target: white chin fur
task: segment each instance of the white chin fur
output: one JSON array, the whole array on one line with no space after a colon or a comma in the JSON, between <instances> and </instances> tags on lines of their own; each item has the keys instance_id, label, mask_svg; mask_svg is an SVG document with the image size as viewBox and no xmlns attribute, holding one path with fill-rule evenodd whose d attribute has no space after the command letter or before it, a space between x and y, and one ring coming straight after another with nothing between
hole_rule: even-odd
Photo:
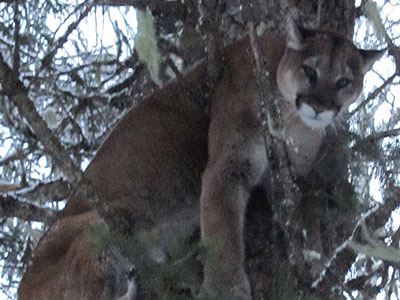
<instances>
[{"instance_id":1,"label":"white chin fur","mask_svg":"<svg viewBox=\"0 0 400 300\"><path fill-rule=\"evenodd\" d=\"M303 102L297 112L301 120L308 126L312 128L323 128L332 123L334 118L335 114L332 110L328 110L317 114L313 108L309 105L304 103Z\"/></svg>"}]
</instances>

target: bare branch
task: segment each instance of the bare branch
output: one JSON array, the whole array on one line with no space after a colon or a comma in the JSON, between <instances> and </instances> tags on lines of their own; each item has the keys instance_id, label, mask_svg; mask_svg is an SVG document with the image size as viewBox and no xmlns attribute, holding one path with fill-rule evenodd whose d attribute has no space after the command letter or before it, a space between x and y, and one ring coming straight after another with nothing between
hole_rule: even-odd
<instances>
[{"instance_id":1,"label":"bare branch","mask_svg":"<svg viewBox=\"0 0 400 300\"><path fill-rule=\"evenodd\" d=\"M20 64L20 32L19 34L20 28L20 22L19 9L18 7L19 1L17 0L14 3L14 22L15 26L14 31L14 41L13 62L13 69L12 76L13 80L18 79Z\"/></svg>"},{"instance_id":2,"label":"bare branch","mask_svg":"<svg viewBox=\"0 0 400 300\"><path fill-rule=\"evenodd\" d=\"M65 43L72 32L77 28L80 23L89 13L91 9L95 6L96 2L96 1L91 2L86 8L80 15L77 19L76 21L69 25L68 29L66 31L63 36L60 37L55 44L53 49L42 59L41 65L37 73L35 78L30 82L30 86L35 83L37 77L41 72L41 71L45 69L49 69L52 64L53 59L57 52ZM80 10L81 6L87 5L85 1L84 3L79 6L78 6L77 10Z\"/></svg>"},{"instance_id":3,"label":"bare branch","mask_svg":"<svg viewBox=\"0 0 400 300\"><path fill-rule=\"evenodd\" d=\"M62 37L59 38L51 52L50 52L43 58L42 62L42 66L46 67L46 68L50 67L51 63L52 62L54 57L57 52L64 44L68 39L69 35L75 30L83 19L88 15L90 11L94 6L96 2L94 1L89 5L88 5L84 11L79 16L76 21L69 25L69 26L67 30ZM77 8L80 9L80 7Z\"/></svg>"},{"instance_id":4,"label":"bare branch","mask_svg":"<svg viewBox=\"0 0 400 300\"><path fill-rule=\"evenodd\" d=\"M349 241L348 246L356 253L362 253L362 254L389 262L400 263L400 251L397 246L390 246L373 237L369 232L364 223L361 227L363 233L363 237L367 239L369 243L364 244L357 242L353 239Z\"/></svg>"},{"instance_id":5,"label":"bare branch","mask_svg":"<svg viewBox=\"0 0 400 300\"><path fill-rule=\"evenodd\" d=\"M23 202L11 196L7 195L8 196L0 196L0 217L3 218L16 217L22 220L29 221L37 221L47 223L49 223L54 216L55 211L48 208L41 208L35 205L29 203Z\"/></svg>"},{"instance_id":6,"label":"bare branch","mask_svg":"<svg viewBox=\"0 0 400 300\"><path fill-rule=\"evenodd\" d=\"M11 69L4 61L3 57L0 53L0 80L4 91L17 108L21 116L26 119L33 130L44 147L44 149L54 160L56 164L63 172L67 176L68 181L81 184L80 192L83 198L91 205L97 209L99 213L104 219L109 226L119 232L126 232L128 228L117 216L114 209L102 199L98 197L92 186L84 176L82 172L74 163L57 138L48 127L46 123L39 114L32 101L28 98L26 90L21 81L12 81L9 76Z\"/></svg>"},{"instance_id":7,"label":"bare branch","mask_svg":"<svg viewBox=\"0 0 400 300\"><path fill-rule=\"evenodd\" d=\"M375 133L367 137L365 137L369 140L375 141L388 137L395 137L399 135L400 135L400 128L396 128L394 129L382 132Z\"/></svg>"},{"instance_id":8,"label":"bare branch","mask_svg":"<svg viewBox=\"0 0 400 300\"><path fill-rule=\"evenodd\" d=\"M20 190L26 187L27 186L23 183L20 183L16 184L0 182L0 193L4 193L13 192Z\"/></svg>"},{"instance_id":9,"label":"bare branch","mask_svg":"<svg viewBox=\"0 0 400 300\"><path fill-rule=\"evenodd\" d=\"M387 32L388 31L384 30L384 36L385 40L388 45L389 51L388 49L388 54L392 56L394 58L396 66L396 75L400 75L400 47L396 46L393 42L392 40L387 33Z\"/></svg>"},{"instance_id":10,"label":"bare branch","mask_svg":"<svg viewBox=\"0 0 400 300\"><path fill-rule=\"evenodd\" d=\"M396 68L396 74L399 75L400 75L400 47L395 46L391 40L390 39L386 39L390 41L390 44L388 41L389 47L389 49L388 54L392 56L395 60Z\"/></svg>"},{"instance_id":11,"label":"bare branch","mask_svg":"<svg viewBox=\"0 0 400 300\"><path fill-rule=\"evenodd\" d=\"M18 196L23 198L28 199L37 203L43 204L47 202L59 201L67 199L71 194L71 185L67 182L61 179L59 180L46 183L41 183L30 189L19 192Z\"/></svg>"},{"instance_id":12,"label":"bare branch","mask_svg":"<svg viewBox=\"0 0 400 300\"><path fill-rule=\"evenodd\" d=\"M357 112L363 108L371 101L377 97L388 85L392 83L395 78L396 78L397 74L395 73L387 79L386 79L382 85L369 94L367 98L352 111L349 114L350 116L355 114Z\"/></svg>"},{"instance_id":13,"label":"bare branch","mask_svg":"<svg viewBox=\"0 0 400 300\"><path fill-rule=\"evenodd\" d=\"M352 234L343 244L339 246L334 254L326 265L326 268L321 273L320 277L313 283L313 287L330 286L330 282L335 280L334 277L337 272L335 272L335 268L339 265L342 269L347 266L347 270L353 262L353 259L344 259L347 258L355 257L354 250L351 246L349 247L350 241L354 241L356 237L359 233L361 228L365 224L374 231L385 225L390 215L399 205L400 193L400 189L392 187L386 190L392 192L385 197L384 205L378 206L371 209L362 215L354 229ZM352 256L350 252L354 252ZM342 262L346 260L346 264Z\"/></svg>"},{"instance_id":14,"label":"bare branch","mask_svg":"<svg viewBox=\"0 0 400 300\"><path fill-rule=\"evenodd\" d=\"M79 181L82 177L82 173L75 165L69 156L65 151L57 138L53 134L48 127L46 122L42 119L32 101L27 97L27 91L24 86L23 83L18 80L12 80L10 77L12 70L5 62L2 55L0 53L0 80L2 84L3 90L18 109L20 115L28 121L28 123L35 133L44 147L46 152L52 156L52 157L61 168L69 179L73 182Z\"/></svg>"},{"instance_id":15,"label":"bare branch","mask_svg":"<svg viewBox=\"0 0 400 300\"><path fill-rule=\"evenodd\" d=\"M17 152L6 157L0 160L0 166L3 166L8 164L14 161L23 159L24 158L30 153L28 150L20 150L22 151L17 151Z\"/></svg>"}]
</instances>

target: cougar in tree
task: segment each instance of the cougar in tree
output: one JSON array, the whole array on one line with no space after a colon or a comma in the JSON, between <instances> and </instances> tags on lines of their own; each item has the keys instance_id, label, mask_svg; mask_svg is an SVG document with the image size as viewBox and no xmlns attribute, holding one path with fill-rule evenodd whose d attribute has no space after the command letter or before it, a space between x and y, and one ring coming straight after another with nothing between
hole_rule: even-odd
<instances>
[{"instance_id":1,"label":"cougar in tree","mask_svg":"<svg viewBox=\"0 0 400 300\"><path fill-rule=\"evenodd\" d=\"M153 93L125 115L101 147L85 173L100 197L109 202L136 233L158 232L161 240L166 244L177 235L189 235L200 222L202 240L217 244L216 258L205 260L203 285L201 296L217 299L251 300L250 285L244 269L243 231L245 210L250 191L260 180L268 166L262 126L259 116L260 93L255 72L255 63L248 37L223 49L223 71L210 99L211 107L210 113L206 113L189 98L178 79ZM279 101L283 118L282 135L287 142L290 161L298 175L307 175L324 138L324 128L333 122L358 98L362 89L364 75L383 52L359 50L347 39L338 33L303 29L292 26L286 37L267 33L257 38L260 52L268 63L271 95ZM130 269L120 263L117 253L110 258L112 267L104 267L104 259L98 259L90 249L90 242L85 234L88 227L102 222L95 209L87 204L78 191L68 201L66 207L58 216L55 222L39 242L34 258L23 277L19 290L19 300L72 299L134 299L134 284L128 275ZM203 83L208 74L204 61L184 75L185 85L193 88Z\"/></svg>"}]
</instances>

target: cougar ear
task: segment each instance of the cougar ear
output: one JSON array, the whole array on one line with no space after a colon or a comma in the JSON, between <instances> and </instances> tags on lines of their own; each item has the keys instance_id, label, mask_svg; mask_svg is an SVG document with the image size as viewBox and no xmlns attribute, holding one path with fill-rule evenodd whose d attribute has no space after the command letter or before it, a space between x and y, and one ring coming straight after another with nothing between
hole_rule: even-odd
<instances>
[{"instance_id":1,"label":"cougar ear","mask_svg":"<svg viewBox=\"0 0 400 300\"><path fill-rule=\"evenodd\" d=\"M385 49L379 50L365 50L359 49L359 52L362 58L362 69L363 73L365 73L370 70L375 62L380 59L387 50L386 47Z\"/></svg>"},{"instance_id":2,"label":"cougar ear","mask_svg":"<svg viewBox=\"0 0 400 300\"><path fill-rule=\"evenodd\" d=\"M307 29L300 26L295 22L296 21L291 20L288 22L287 29L287 46L292 49L296 50L300 50L302 49L306 39L316 34L314 30Z\"/></svg>"}]
</instances>

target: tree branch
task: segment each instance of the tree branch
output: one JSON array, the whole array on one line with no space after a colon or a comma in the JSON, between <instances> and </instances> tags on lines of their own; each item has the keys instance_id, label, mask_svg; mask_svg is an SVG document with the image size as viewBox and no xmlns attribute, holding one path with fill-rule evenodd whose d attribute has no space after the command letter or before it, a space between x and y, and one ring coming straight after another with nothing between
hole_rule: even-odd
<instances>
[{"instance_id":1,"label":"tree branch","mask_svg":"<svg viewBox=\"0 0 400 300\"><path fill-rule=\"evenodd\" d=\"M365 225L366 224L362 224L361 229L362 227L363 237L367 239L369 243L364 244L357 242L353 239L349 241L348 245L355 253L359 254L361 253L369 257L373 257L379 259L389 262L400 263L400 251L397 246L390 246L372 237Z\"/></svg>"},{"instance_id":2,"label":"tree branch","mask_svg":"<svg viewBox=\"0 0 400 300\"><path fill-rule=\"evenodd\" d=\"M354 115L354 114L363 108L371 101L377 97L389 84L391 84L396 77L397 75L395 72L394 74L384 81L384 82L381 86L377 88L369 94L367 98L358 105L354 110L349 113L350 116Z\"/></svg>"},{"instance_id":3,"label":"tree branch","mask_svg":"<svg viewBox=\"0 0 400 300\"><path fill-rule=\"evenodd\" d=\"M20 197L30 200L30 201L42 204L55 201L55 202L65 200L70 196L72 191L71 186L69 183L61 179L46 183L40 183L32 188L21 191L17 194Z\"/></svg>"},{"instance_id":4,"label":"tree branch","mask_svg":"<svg viewBox=\"0 0 400 300\"><path fill-rule=\"evenodd\" d=\"M400 133L400 128L396 128L394 129L393 129L382 132L375 133L366 137L366 139L373 141L375 141L388 137L395 137L399 135Z\"/></svg>"},{"instance_id":5,"label":"tree branch","mask_svg":"<svg viewBox=\"0 0 400 300\"><path fill-rule=\"evenodd\" d=\"M68 26L68 28L64 34L64 35L59 38L56 42L53 49L49 52L46 55L41 61L41 65L39 69L36 74L36 75L30 83L28 88L33 85L36 81L41 72L45 69L50 69L51 66L53 61L54 57L59 49L63 46L68 39L69 35L75 30L83 19L88 15L90 11L95 5L97 1L93 0L80 15L75 22L74 22ZM86 5L86 2L85 2L78 6L77 10L79 10L82 6Z\"/></svg>"},{"instance_id":6,"label":"tree branch","mask_svg":"<svg viewBox=\"0 0 400 300\"><path fill-rule=\"evenodd\" d=\"M20 32L19 34L20 28L19 7L18 8L19 1L17 0L14 3L14 22L15 26L14 31L14 41L13 62L13 66L12 75L11 75L13 79L14 80L18 79L18 77L20 66Z\"/></svg>"},{"instance_id":7,"label":"tree branch","mask_svg":"<svg viewBox=\"0 0 400 300\"><path fill-rule=\"evenodd\" d=\"M5 218L16 217L22 220L29 221L36 221L40 222L49 223L55 215L55 211L51 209L47 208L41 208L35 205L21 201L17 198L8 195L6 196L0 196L0 217Z\"/></svg>"},{"instance_id":8,"label":"tree branch","mask_svg":"<svg viewBox=\"0 0 400 300\"><path fill-rule=\"evenodd\" d=\"M48 127L46 122L42 119L33 103L27 95L27 90L19 80L13 81L10 77L11 69L4 61L2 54L0 52L0 81L2 85L4 93L8 96L12 103L17 107L21 117L25 118L44 147L44 151L50 155L57 165L67 177L68 181L77 184L81 184L80 192L82 196L89 204L96 208L100 215L110 227L118 232L125 232L129 230L128 226L122 223L117 216L114 210L104 199L100 199L91 185L84 177L83 173L75 164L69 155L65 150L58 139Z\"/></svg>"},{"instance_id":9,"label":"tree branch","mask_svg":"<svg viewBox=\"0 0 400 300\"><path fill-rule=\"evenodd\" d=\"M23 159L27 157L29 155L30 151L26 150L20 150L2 159L0 159L0 166L3 166L9 164L9 163L14 161Z\"/></svg>"},{"instance_id":10,"label":"tree branch","mask_svg":"<svg viewBox=\"0 0 400 300\"><path fill-rule=\"evenodd\" d=\"M26 187L27 186L23 183L19 183L15 184L12 183L0 182L0 193L4 193L13 192L20 190Z\"/></svg>"},{"instance_id":11,"label":"tree branch","mask_svg":"<svg viewBox=\"0 0 400 300\"><path fill-rule=\"evenodd\" d=\"M46 122L42 119L32 101L27 97L27 91L22 82L18 80L13 80L9 77L12 72L11 68L6 64L1 53L0 54L0 80L4 91L11 101L18 109L20 115L28 121L28 123L44 147L46 152L54 159L56 163L63 170L70 181L73 182L79 181L82 177L82 173L75 165L60 143L60 141L56 138L48 127Z\"/></svg>"},{"instance_id":12,"label":"tree branch","mask_svg":"<svg viewBox=\"0 0 400 300\"><path fill-rule=\"evenodd\" d=\"M387 189L388 191L394 189L390 194L385 197L385 204L371 209L362 215L354 229L352 234L343 244L339 246L334 254L326 265L325 269L321 273L319 278L313 283L313 287L326 288L330 288L331 284L330 283L335 281L338 273L345 275L341 272L334 272L337 267L348 270L353 262L355 260L349 258L354 257L359 252L354 252L351 242L354 241L360 230L364 224L368 225L374 231L385 225L390 215L399 205L400 193L400 189L392 187ZM358 244L353 243L353 246Z\"/></svg>"},{"instance_id":13,"label":"tree branch","mask_svg":"<svg viewBox=\"0 0 400 300\"><path fill-rule=\"evenodd\" d=\"M260 102L260 116L265 142L266 153L271 169L271 186L273 201L281 204L277 213L280 226L284 232L289 243L289 256L299 270L302 270L304 266L303 244L304 240L301 235L301 223L296 213L298 207L299 189L294 180L295 176L288 157L288 152L287 145L280 132L279 127L282 122L282 117L280 113L280 105L277 98L270 91L272 90L268 70L268 62L263 59L262 50L257 40L253 23L249 22L248 27L250 42L255 62L255 70Z\"/></svg>"}]
</instances>

